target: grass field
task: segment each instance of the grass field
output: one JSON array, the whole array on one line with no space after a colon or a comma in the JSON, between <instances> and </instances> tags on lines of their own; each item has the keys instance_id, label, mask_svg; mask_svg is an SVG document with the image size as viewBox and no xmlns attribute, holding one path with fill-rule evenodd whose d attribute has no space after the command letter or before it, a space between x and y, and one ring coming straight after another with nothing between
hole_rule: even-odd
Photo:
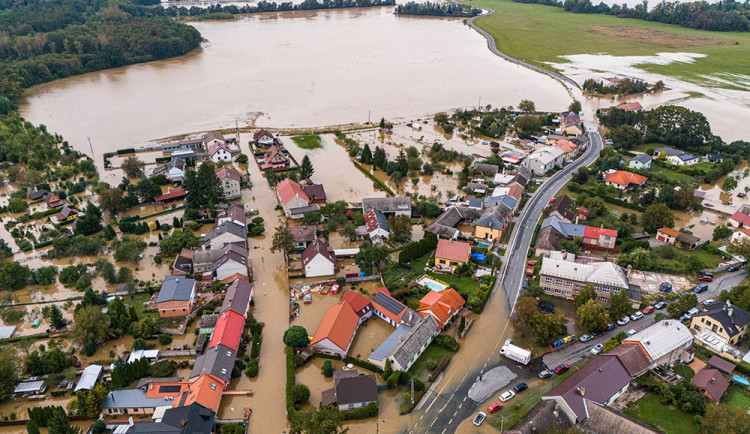
<instances>
[{"instance_id":1,"label":"grass field","mask_svg":"<svg viewBox=\"0 0 750 434\"><path fill-rule=\"evenodd\" d=\"M311 134L306 135L302 135L290 137L300 148L308 150L322 148L321 138L317 135Z\"/></svg>"},{"instance_id":2,"label":"grass field","mask_svg":"<svg viewBox=\"0 0 750 434\"><path fill-rule=\"evenodd\" d=\"M697 428L694 422L693 415L685 413L673 407L664 405L659 402L659 397L652 393L647 393L644 397L633 403L624 411L625 414L641 421L660 428L660 430L668 434L684 434L697 432Z\"/></svg>"},{"instance_id":3,"label":"grass field","mask_svg":"<svg viewBox=\"0 0 750 434\"><path fill-rule=\"evenodd\" d=\"M716 32L701 31L657 23L598 14L577 14L565 12L562 8L531 4L514 3L510 0L480 0L470 2L472 6L495 9L496 13L476 20L477 25L492 34L500 51L533 64L549 68L545 62L565 62L558 56L580 54L607 54L619 56L645 56L663 52L690 52L707 55L690 63L673 62L667 65L642 65L643 69L657 73L709 85L746 90L742 87L728 83L709 82L704 76L718 73L750 75L750 33Z\"/></svg>"},{"instance_id":4,"label":"grass field","mask_svg":"<svg viewBox=\"0 0 750 434\"><path fill-rule=\"evenodd\" d=\"M726 405L744 410L750 409L750 397L747 392L736 386L733 385L728 388L723 403Z\"/></svg>"},{"instance_id":5,"label":"grass field","mask_svg":"<svg viewBox=\"0 0 750 434\"><path fill-rule=\"evenodd\" d=\"M660 174L664 176L669 180L677 183L690 182L692 179L692 177L688 175L670 170L671 169L661 167L656 165L652 165L650 172Z\"/></svg>"}]
</instances>

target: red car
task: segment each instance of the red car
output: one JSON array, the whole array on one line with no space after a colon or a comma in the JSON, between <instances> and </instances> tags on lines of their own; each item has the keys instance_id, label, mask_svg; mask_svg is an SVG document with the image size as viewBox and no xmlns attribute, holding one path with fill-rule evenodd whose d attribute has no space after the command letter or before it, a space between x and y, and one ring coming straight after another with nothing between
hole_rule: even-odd
<instances>
[{"instance_id":1,"label":"red car","mask_svg":"<svg viewBox=\"0 0 750 434\"><path fill-rule=\"evenodd\" d=\"M557 374L561 374L565 372L569 369L569 367L568 365L563 363L564 364L561 364L554 369L554 372Z\"/></svg>"},{"instance_id":2,"label":"red car","mask_svg":"<svg viewBox=\"0 0 750 434\"><path fill-rule=\"evenodd\" d=\"M494 413L500 410L503 406L501 403L497 402L495 402L488 407L487 410L488 413Z\"/></svg>"},{"instance_id":3,"label":"red car","mask_svg":"<svg viewBox=\"0 0 750 434\"><path fill-rule=\"evenodd\" d=\"M649 306L642 310L642 312L645 316L646 315L651 313L654 312L655 308L653 306Z\"/></svg>"},{"instance_id":4,"label":"red car","mask_svg":"<svg viewBox=\"0 0 750 434\"><path fill-rule=\"evenodd\" d=\"M698 280L704 282L712 282L713 278L713 276L709 275L705 275L698 277L697 281Z\"/></svg>"}]
</instances>

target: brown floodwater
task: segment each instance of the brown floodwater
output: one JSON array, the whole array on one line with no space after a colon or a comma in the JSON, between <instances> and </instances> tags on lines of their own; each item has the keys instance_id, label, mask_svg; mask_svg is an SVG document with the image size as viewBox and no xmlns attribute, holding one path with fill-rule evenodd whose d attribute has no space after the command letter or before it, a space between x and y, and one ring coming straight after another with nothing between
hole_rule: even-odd
<instances>
[{"instance_id":1,"label":"brown floodwater","mask_svg":"<svg viewBox=\"0 0 750 434\"><path fill-rule=\"evenodd\" d=\"M37 86L29 90L20 110L25 118L63 135L75 148L90 154L87 137L91 139L99 166L103 152L145 144L151 140L190 132L252 124L273 127L309 127L379 120L382 116L392 121L407 120L439 111L478 104L500 106L516 105L523 99L532 99L541 110L562 110L571 100L564 87L549 78L505 61L490 53L482 36L466 27L461 20L444 20L394 16L392 7L253 15L226 22L203 22L193 23L207 41L201 48L183 57L91 73Z\"/></svg>"}]
</instances>

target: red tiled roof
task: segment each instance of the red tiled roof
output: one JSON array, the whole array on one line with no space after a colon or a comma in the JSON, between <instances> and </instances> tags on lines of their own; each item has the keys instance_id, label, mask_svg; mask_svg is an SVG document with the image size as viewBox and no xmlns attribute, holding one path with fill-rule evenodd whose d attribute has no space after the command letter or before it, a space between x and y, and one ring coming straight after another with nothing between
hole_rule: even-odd
<instances>
[{"instance_id":1,"label":"red tiled roof","mask_svg":"<svg viewBox=\"0 0 750 434\"><path fill-rule=\"evenodd\" d=\"M359 293L351 290L346 290L342 296L341 300L348 302L355 312L360 316L361 311L370 304L370 300L367 299Z\"/></svg>"},{"instance_id":2,"label":"red tiled roof","mask_svg":"<svg viewBox=\"0 0 750 434\"><path fill-rule=\"evenodd\" d=\"M212 348L217 345L221 344L236 351L238 350L244 327L245 319L244 315L238 313L232 310L229 310L222 313L219 317L216 324L208 347Z\"/></svg>"},{"instance_id":3,"label":"red tiled roof","mask_svg":"<svg viewBox=\"0 0 750 434\"><path fill-rule=\"evenodd\" d=\"M642 110L643 106L638 102L634 102L630 103L625 103L618 105L613 108L615 108L623 110L630 112L631 111L635 111Z\"/></svg>"},{"instance_id":4,"label":"red tiled roof","mask_svg":"<svg viewBox=\"0 0 750 434\"><path fill-rule=\"evenodd\" d=\"M359 317L351 306L347 301L343 300L328 309L316 331L310 344L311 346L325 339L329 339L333 343L344 351L347 349L353 337L359 323Z\"/></svg>"},{"instance_id":5,"label":"red tiled roof","mask_svg":"<svg viewBox=\"0 0 750 434\"><path fill-rule=\"evenodd\" d=\"M704 369L695 374L695 375L691 381L694 385L708 393L715 402L719 402L729 386L729 382L721 373L718 369Z\"/></svg>"},{"instance_id":6,"label":"red tiled roof","mask_svg":"<svg viewBox=\"0 0 750 434\"><path fill-rule=\"evenodd\" d=\"M445 259L450 261L465 262L469 259L471 249L469 243L452 240L440 239L438 242L435 258Z\"/></svg>"},{"instance_id":7,"label":"red tiled roof","mask_svg":"<svg viewBox=\"0 0 750 434\"><path fill-rule=\"evenodd\" d=\"M605 177L605 181L616 184L624 186L628 186L630 184L642 185L648 179L641 175L640 175L625 171L617 171L610 174Z\"/></svg>"},{"instance_id":8,"label":"red tiled roof","mask_svg":"<svg viewBox=\"0 0 750 434\"><path fill-rule=\"evenodd\" d=\"M241 173L236 170L230 167L225 166L215 171L217 176L221 181L228 177L233 180L241 181Z\"/></svg>"},{"instance_id":9,"label":"red tiled roof","mask_svg":"<svg viewBox=\"0 0 750 434\"><path fill-rule=\"evenodd\" d=\"M452 315L463 306L466 302L454 288L449 288L442 291L430 291L420 300L417 312L423 316L427 316L431 314L441 329Z\"/></svg>"},{"instance_id":10,"label":"red tiled roof","mask_svg":"<svg viewBox=\"0 0 750 434\"><path fill-rule=\"evenodd\" d=\"M263 136L266 135L273 137L273 135L266 130L264 129L262 129L254 133L253 138L253 140L257 141L259 139Z\"/></svg>"},{"instance_id":11,"label":"red tiled roof","mask_svg":"<svg viewBox=\"0 0 750 434\"><path fill-rule=\"evenodd\" d=\"M677 231L671 228L665 227L663 227L657 231L665 234L671 237L676 237L680 235L680 232Z\"/></svg>"},{"instance_id":12,"label":"red tiled roof","mask_svg":"<svg viewBox=\"0 0 750 434\"><path fill-rule=\"evenodd\" d=\"M276 145L272 145L264 155L264 158L267 163L273 158L280 156L286 159L287 158L279 149Z\"/></svg>"},{"instance_id":13,"label":"red tiled roof","mask_svg":"<svg viewBox=\"0 0 750 434\"><path fill-rule=\"evenodd\" d=\"M170 192L156 197L153 199L157 202L176 199L181 198L186 196L186 192L180 187L168 191Z\"/></svg>"},{"instance_id":14,"label":"red tiled roof","mask_svg":"<svg viewBox=\"0 0 750 434\"><path fill-rule=\"evenodd\" d=\"M209 150L208 153L209 156L212 156L220 150L224 150L229 153L231 153L231 151L227 145L223 142L218 142L214 144L213 144Z\"/></svg>"},{"instance_id":15,"label":"red tiled roof","mask_svg":"<svg viewBox=\"0 0 750 434\"><path fill-rule=\"evenodd\" d=\"M617 231L612 229L600 228L589 226L585 226L584 233L584 238L593 238L598 239L602 236L610 236L617 237Z\"/></svg>"},{"instance_id":16,"label":"red tiled roof","mask_svg":"<svg viewBox=\"0 0 750 434\"><path fill-rule=\"evenodd\" d=\"M172 408L188 406L196 402L207 408L212 409L214 412L218 411L219 405L225 386L224 382L220 379L210 374L203 374L195 381L189 384L188 389L183 392L182 396L174 401Z\"/></svg>"},{"instance_id":17,"label":"red tiled roof","mask_svg":"<svg viewBox=\"0 0 750 434\"><path fill-rule=\"evenodd\" d=\"M750 226L750 216L747 215L738 210L730 217L733 220L739 223L739 224L748 225Z\"/></svg>"},{"instance_id":18,"label":"red tiled roof","mask_svg":"<svg viewBox=\"0 0 750 434\"><path fill-rule=\"evenodd\" d=\"M294 197L300 197L305 201L309 203L310 201L308 197L301 188L299 184L287 178L277 185L277 192L282 201L284 205L288 204Z\"/></svg>"}]
</instances>

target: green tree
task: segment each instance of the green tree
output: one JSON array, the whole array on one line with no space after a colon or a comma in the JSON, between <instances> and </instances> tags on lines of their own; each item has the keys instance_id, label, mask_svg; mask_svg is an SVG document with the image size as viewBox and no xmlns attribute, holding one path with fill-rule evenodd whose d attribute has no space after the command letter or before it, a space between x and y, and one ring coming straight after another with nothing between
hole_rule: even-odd
<instances>
[{"instance_id":1,"label":"green tree","mask_svg":"<svg viewBox=\"0 0 750 434\"><path fill-rule=\"evenodd\" d=\"M378 146L376 146L373 156L373 166L382 169L380 170L385 170L387 163L387 159L386 154L384 149Z\"/></svg>"},{"instance_id":2,"label":"green tree","mask_svg":"<svg viewBox=\"0 0 750 434\"><path fill-rule=\"evenodd\" d=\"M731 236L733 232L732 228L724 225L719 225L721 226L716 226L713 232L713 241L719 241L727 238Z\"/></svg>"},{"instance_id":3,"label":"green tree","mask_svg":"<svg viewBox=\"0 0 750 434\"><path fill-rule=\"evenodd\" d=\"M333 376L334 369L330 360L326 360L323 365L322 372L324 376L329 378Z\"/></svg>"},{"instance_id":4,"label":"green tree","mask_svg":"<svg viewBox=\"0 0 750 434\"><path fill-rule=\"evenodd\" d=\"M62 412L55 412L49 420L49 426L48 430L49 434L81 434L81 430L71 425L69 419L64 411Z\"/></svg>"},{"instance_id":5,"label":"green tree","mask_svg":"<svg viewBox=\"0 0 750 434\"><path fill-rule=\"evenodd\" d=\"M304 155L300 167L300 178L305 180L309 180L314 173L314 168L308 155Z\"/></svg>"},{"instance_id":6,"label":"green tree","mask_svg":"<svg viewBox=\"0 0 750 434\"><path fill-rule=\"evenodd\" d=\"M645 230L650 233L654 233L659 229L663 227L673 227L674 223L674 215L665 203L657 203L649 206L641 217L642 224Z\"/></svg>"},{"instance_id":7,"label":"green tree","mask_svg":"<svg viewBox=\"0 0 750 434\"><path fill-rule=\"evenodd\" d=\"M551 314L535 315L530 319L538 344L546 346L567 334L567 329L566 325L569 320L557 312Z\"/></svg>"},{"instance_id":8,"label":"green tree","mask_svg":"<svg viewBox=\"0 0 750 434\"><path fill-rule=\"evenodd\" d=\"M510 319L510 323L513 328L524 337L533 331L533 327L531 322L531 318L542 313L539 312L538 303L533 297L524 296L519 299L513 309Z\"/></svg>"},{"instance_id":9,"label":"green tree","mask_svg":"<svg viewBox=\"0 0 750 434\"><path fill-rule=\"evenodd\" d=\"M590 300L576 310L581 326L590 331L598 330L606 327L610 320L610 318L605 305L601 301L595 300Z\"/></svg>"},{"instance_id":10,"label":"green tree","mask_svg":"<svg viewBox=\"0 0 750 434\"><path fill-rule=\"evenodd\" d=\"M113 217L127 208L122 190L118 188L105 188L99 192L99 205L101 209L108 213Z\"/></svg>"},{"instance_id":11,"label":"green tree","mask_svg":"<svg viewBox=\"0 0 750 434\"><path fill-rule=\"evenodd\" d=\"M609 299L609 310L610 318L615 321L619 320L632 313L633 309L631 304L627 295L627 291L623 289L616 293L612 295Z\"/></svg>"},{"instance_id":12,"label":"green tree","mask_svg":"<svg viewBox=\"0 0 750 434\"><path fill-rule=\"evenodd\" d=\"M582 109L580 101L576 99L574 99L572 103L569 105L568 110L575 113L580 113Z\"/></svg>"},{"instance_id":13,"label":"green tree","mask_svg":"<svg viewBox=\"0 0 750 434\"><path fill-rule=\"evenodd\" d=\"M518 105L519 110L526 113L535 113L536 111L535 103L532 101L526 99L521 101Z\"/></svg>"},{"instance_id":14,"label":"green tree","mask_svg":"<svg viewBox=\"0 0 750 434\"><path fill-rule=\"evenodd\" d=\"M588 301L597 299L597 294L593 284L588 284L580 290L579 294L574 297L575 305L577 309L586 304Z\"/></svg>"},{"instance_id":15,"label":"green tree","mask_svg":"<svg viewBox=\"0 0 750 434\"><path fill-rule=\"evenodd\" d=\"M344 434L348 432L348 428L343 428L343 414L334 406L324 407L319 409L313 405L308 411L295 413L291 416L290 427L290 434Z\"/></svg>"},{"instance_id":16,"label":"green tree","mask_svg":"<svg viewBox=\"0 0 750 434\"><path fill-rule=\"evenodd\" d=\"M291 347L306 347L309 342L309 336L307 331L304 327L295 325L290 327L289 329L284 332L283 339L284 344Z\"/></svg>"},{"instance_id":17,"label":"green tree","mask_svg":"<svg viewBox=\"0 0 750 434\"><path fill-rule=\"evenodd\" d=\"M362 151L360 161L364 164L368 164L368 165L372 163L373 157L371 150L368 144L365 144L365 145Z\"/></svg>"},{"instance_id":18,"label":"green tree","mask_svg":"<svg viewBox=\"0 0 750 434\"><path fill-rule=\"evenodd\" d=\"M699 432L702 434L722 434L745 433L750 432L750 416L742 408L726 405L728 404L711 404L706 407L705 412L699 424Z\"/></svg>"},{"instance_id":19,"label":"green tree","mask_svg":"<svg viewBox=\"0 0 750 434\"><path fill-rule=\"evenodd\" d=\"M732 191L737 187L738 183L736 178L729 176L731 177L727 177L723 183L721 188L724 192L728 193Z\"/></svg>"},{"instance_id":20,"label":"green tree","mask_svg":"<svg viewBox=\"0 0 750 434\"><path fill-rule=\"evenodd\" d=\"M215 172L215 166L212 162L206 161L200 167L197 172L190 170L186 173L185 186L187 191L186 200L186 207L190 209L199 210L212 214L216 213L215 206L225 201L223 188L220 181Z\"/></svg>"},{"instance_id":21,"label":"green tree","mask_svg":"<svg viewBox=\"0 0 750 434\"><path fill-rule=\"evenodd\" d=\"M149 338L158 332L158 326L152 318L148 316L145 316L132 325L133 337L147 339Z\"/></svg>"},{"instance_id":22,"label":"green tree","mask_svg":"<svg viewBox=\"0 0 750 434\"><path fill-rule=\"evenodd\" d=\"M539 118L532 116L525 115L517 118L515 124L519 131L529 134L540 130L542 126L541 120Z\"/></svg>"},{"instance_id":23,"label":"green tree","mask_svg":"<svg viewBox=\"0 0 750 434\"><path fill-rule=\"evenodd\" d=\"M166 255L171 255L179 253L182 249L187 248L189 249L198 247L199 241L193 232L186 230L179 231L175 230L170 236L162 239L159 244L161 251Z\"/></svg>"},{"instance_id":24,"label":"green tree","mask_svg":"<svg viewBox=\"0 0 750 434\"><path fill-rule=\"evenodd\" d=\"M631 125L624 124L610 130L609 138L613 140L615 146L624 149L631 149L640 144L641 138L641 133Z\"/></svg>"},{"instance_id":25,"label":"green tree","mask_svg":"<svg viewBox=\"0 0 750 434\"><path fill-rule=\"evenodd\" d=\"M21 265L15 261L7 261L3 262L0 262L0 290L16 291L24 287L28 284L32 274L29 268Z\"/></svg>"},{"instance_id":26,"label":"green tree","mask_svg":"<svg viewBox=\"0 0 750 434\"><path fill-rule=\"evenodd\" d=\"M49 285L55 282L57 273L57 267L53 266L45 266L37 269L34 273L34 279L37 284L44 286Z\"/></svg>"},{"instance_id":27,"label":"green tree","mask_svg":"<svg viewBox=\"0 0 750 434\"><path fill-rule=\"evenodd\" d=\"M19 380L19 373L20 359L14 347L6 345L4 348L0 348L0 401L4 401L10 398L11 395Z\"/></svg>"},{"instance_id":28,"label":"green tree","mask_svg":"<svg viewBox=\"0 0 750 434\"><path fill-rule=\"evenodd\" d=\"M360 251L355 255L354 259L363 271L370 270L375 266L380 273L380 264L386 261L389 255L389 251L386 247L373 245L369 242L365 242L360 245Z\"/></svg>"},{"instance_id":29,"label":"green tree","mask_svg":"<svg viewBox=\"0 0 750 434\"><path fill-rule=\"evenodd\" d=\"M284 256L285 262L288 261L288 255L298 250L297 244L292 233L288 228L288 224L285 222L280 224L275 229L274 235L272 239L271 253L281 252Z\"/></svg>"},{"instance_id":30,"label":"green tree","mask_svg":"<svg viewBox=\"0 0 750 434\"><path fill-rule=\"evenodd\" d=\"M54 328L61 329L66 325L66 321L64 320L63 315L59 307L53 304L50 307L49 315L50 323Z\"/></svg>"},{"instance_id":31,"label":"green tree","mask_svg":"<svg viewBox=\"0 0 750 434\"><path fill-rule=\"evenodd\" d=\"M382 378L386 380L393 374L393 370L389 359L386 359L385 365L381 377Z\"/></svg>"},{"instance_id":32,"label":"green tree","mask_svg":"<svg viewBox=\"0 0 750 434\"><path fill-rule=\"evenodd\" d=\"M109 325L109 317L101 312L101 308L95 305L90 305L82 308L77 308L74 314L74 326L71 334L74 342L85 349L87 353L93 354L99 341L104 340L107 334Z\"/></svg>"},{"instance_id":33,"label":"green tree","mask_svg":"<svg viewBox=\"0 0 750 434\"><path fill-rule=\"evenodd\" d=\"M39 428L35 422L31 420L30 420L26 422L27 433L30 434L40 434L40 432Z\"/></svg>"},{"instance_id":34,"label":"green tree","mask_svg":"<svg viewBox=\"0 0 750 434\"><path fill-rule=\"evenodd\" d=\"M132 156L125 159L121 164L121 168L128 178L136 178L142 175L142 169L144 165L136 156Z\"/></svg>"},{"instance_id":35,"label":"green tree","mask_svg":"<svg viewBox=\"0 0 750 434\"><path fill-rule=\"evenodd\" d=\"M295 384L291 389L290 394L292 399L295 404L300 404L308 401L310 396L310 390L306 385L302 384Z\"/></svg>"},{"instance_id":36,"label":"green tree","mask_svg":"<svg viewBox=\"0 0 750 434\"><path fill-rule=\"evenodd\" d=\"M690 293L686 295L679 298L676 302L672 303L667 306L667 311L673 318L677 318L681 316L686 313L690 309L696 307L698 302L697 295L694 293Z\"/></svg>"},{"instance_id":37,"label":"green tree","mask_svg":"<svg viewBox=\"0 0 750 434\"><path fill-rule=\"evenodd\" d=\"M390 217L388 220L388 224L390 229L390 240L397 243L407 243L411 241L412 235L412 225L410 217L402 214L401 216Z\"/></svg>"}]
</instances>

